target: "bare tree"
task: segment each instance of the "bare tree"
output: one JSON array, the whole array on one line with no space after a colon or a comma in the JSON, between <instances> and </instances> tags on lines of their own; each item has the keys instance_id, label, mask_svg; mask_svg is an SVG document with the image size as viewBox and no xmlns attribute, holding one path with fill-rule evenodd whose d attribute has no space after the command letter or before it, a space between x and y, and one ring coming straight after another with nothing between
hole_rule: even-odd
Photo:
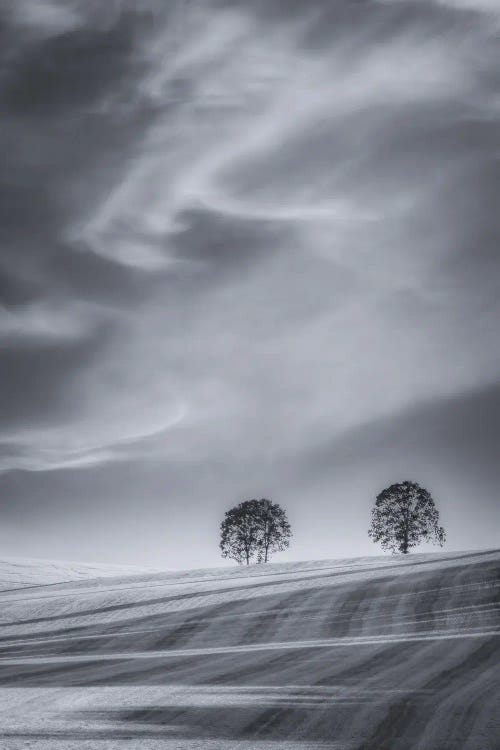
<instances>
[{"instance_id":1,"label":"bare tree","mask_svg":"<svg viewBox=\"0 0 500 750\"><path fill-rule=\"evenodd\" d=\"M414 482L405 481L390 486L382 491L377 497L372 513L372 519L368 535L376 542L380 542L383 549L388 549L406 554L422 540L431 541L442 546L445 541L445 531L439 524L439 513L429 492Z\"/></svg>"}]
</instances>

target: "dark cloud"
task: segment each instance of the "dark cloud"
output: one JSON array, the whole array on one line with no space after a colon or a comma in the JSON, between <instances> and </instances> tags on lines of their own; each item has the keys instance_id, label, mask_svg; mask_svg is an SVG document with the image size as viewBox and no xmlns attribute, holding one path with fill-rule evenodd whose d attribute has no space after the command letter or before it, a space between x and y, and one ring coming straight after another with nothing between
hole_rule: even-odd
<instances>
[{"instance_id":1,"label":"dark cloud","mask_svg":"<svg viewBox=\"0 0 500 750\"><path fill-rule=\"evenodd\" d=\"M25 304L37 297L40 290L39 286L36 282L32 281L31 282L21 278L10 269L0 267L0 301L5 307L9 308Z\"/></svg>"},{"instance_id":2,"label":"dark cloud","mask_svg":"<svg viewBox=\"0 0 500 750\"><path fill-rule=\"evenodd\" d=\"M10 426L19 428L42 427L69 421L82 410L78 394L78 378L96 355L106 336L104 330L82 339L63 344L56 342L42 344L36 336L24 346L4 347L2 353L2 388L0 394L0 419L4 430Z\"/></svg>"},{"instance_id":3,"label":"dark cloud","mask_svg":"<svg viewBox=\"0 0 500 750\"><path fill-rule=\"evenodd\" d=\"M42 524L50 544L58 528L61 557L73 554L63 531L87 523L77 556L167 563L180 551L174 534L168 551L153 553L133 538L138 496L143 500L145 537L161 542L146 518L158 515L184 525L196 512L200 563L214 559L208 540L225 505L248 494L269 494L288 505L298 526L297 556L329 555L327 528L336 513L342 516L344 538L334 537L344 554L365 551L364 520L375 486L407 472L435 486L444 504L455 545L466 545L471 512L466 495L472 491L490 519L496 470L498 392L492 387L500 368L495 342L499 314L498 215L498 10L493 0L381 0L377 2L237 2L186 3L22 0L0 6L0 149L0 260L2 412L0 467L13 502L2 512L12 541L37 550L36 524ZM111 545L109 530L120 513L120 533Z\"/></svg>"},{"instance_id":4,"label":"dark cloud","mask_svg":"<svg viewBox=\"0 0 500 750\"><path fill-rule=\"evenodd\" d=\"M115 299L119 297L141 296L141 282L116 265L113 279L113 263L108 259L100 264L94 253L68 243L66 236L69 227L91 213L124 172L124 161L141 138L154 113L145 106L140 112L130 103L143 72L143 64L138 47L140 41L151 31L154 20L150 12L136 8L113 16L106 13L91 13L91 3L83 11L79 5L65 8L58 4L41 4L37 10L31 2L19 3L19 14L3 10L4 45L0 82L0 108L3 124L0 142L4 156L0 186L0 228L6 301L17 298L16 289L42 297L59 293ZM39 25L46 16L48 26ZM6 287L9 274L11 290Z\"/></svg>"},{"instance_id":5,"label":"dark cloud","mask_svg":"<svg viewBox=\"0 0 500 750\"><path fill-rule=\"evenodd\" d=\"M127 75L133 39L134 25L129 18L114 28L101 31L81 29L29 46L23 55L11 63L9 75L5 76L1 94L4 109L14 116L48 117L52 119L67 113L68 109L78 112L97 105L110 84L121 84Z\"/></svg>"},{"instance_id":6,"label":"dark cloud","mask_svg":"<svg viewBox=\"0 0 500 750\"><path fill-rule=\"evenodd\" d=\"M110 259L99 255L88 248L76 249L63 244L56 248L47 263L47 274L59 284L66 294L91 302L96 302L112 308L128 307L132 304L140 304L166 283L166 274L159 273L154 276L138 269L133 271Z\"/></svg>"},{"instance_id":7,"label":"dark cloud","mask_svg":"<svg viewBox=\"0 0 500 750\"><path fill-rule=\"evenodd\" d=\"M307 474L325 475L348 470L360 463L384 461L388 472L403 473L414 470L425 468L429 475L449 474L450 482L456 485L465 482L472 487L476 482L483 487L486 482L491 492L500 483L500 467L497 460L497 453L500 436L499 432L500 406L500 387L496 384L451 398L440 399L417 405L395 415L390 415L367 424L363 424L341 435L321 446L311 446L308 452L303 454L300 470ZM493 502L494 496L490 495L488 501Z\"/></svg>"}]
</instances>

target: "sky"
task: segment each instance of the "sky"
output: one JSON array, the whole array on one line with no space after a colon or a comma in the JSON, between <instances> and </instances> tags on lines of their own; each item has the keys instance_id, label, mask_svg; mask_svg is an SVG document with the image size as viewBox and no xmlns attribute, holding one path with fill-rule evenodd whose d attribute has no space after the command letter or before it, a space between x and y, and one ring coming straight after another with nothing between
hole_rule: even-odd
<instances>
[{"instance_id":1,"label":"sky","mask_svg":"<svg viewBox=\"0 0 500 750\"><path fill-rule=\"evenodd\" d=\"M187 0L2 0L0 8L0 554L182 568L224 564L218 551L219 525L226 509L245 499L268 497L286 508L294 533L290 549L276 560L347 557L381 552L366 536L374 498L386 485L406 479L419 482L433 494L452 550L499 547L500 301L500 62L499 58L500 6L496 0Z\"/></svg>"}]
</instances>

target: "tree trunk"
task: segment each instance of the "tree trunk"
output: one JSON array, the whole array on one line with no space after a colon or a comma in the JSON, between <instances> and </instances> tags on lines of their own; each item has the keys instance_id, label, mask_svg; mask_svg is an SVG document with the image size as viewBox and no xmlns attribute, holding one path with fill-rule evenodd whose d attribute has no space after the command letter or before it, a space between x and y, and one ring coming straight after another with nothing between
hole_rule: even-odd
<instances>
[{"instance_id":1,"label":"tree trunk","mask_svg":"<svg viewBox=\"0 0 500 750\"><path fill-rule=\"evenodd\" d=\"M405 508L403 519L403 523L402 527L403 533L403 538L400 549L403 554L408 554L408 547L409 525L409 512L408 508Z\"/></svg>"},{"instance_id":2,"label":"tree trunk","mask_svg":"<svg viewBox=\"0 0 500 750\"><path fill-rule=\"evenodd\" d=\"M408 529L405 525L403 539L401 547L401 552L404 554L408 554Z\"/></svg>"}]
</instances>

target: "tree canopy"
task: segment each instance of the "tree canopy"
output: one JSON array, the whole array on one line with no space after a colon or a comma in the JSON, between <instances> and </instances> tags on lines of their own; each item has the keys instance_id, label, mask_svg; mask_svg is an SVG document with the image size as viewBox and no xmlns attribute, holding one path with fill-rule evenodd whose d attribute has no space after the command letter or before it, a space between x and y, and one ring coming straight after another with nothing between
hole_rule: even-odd
<instances>
[{"instance_id":1,"label":"tree canopy","mask_svg":"<svg viewBox=\"0 0 500 750\"><path fill-rule=\"evenodd\" d=\"M436 543L442 546L445 540L445 531L439 524L439 513L429 492L416 483L408 481L393 484L381 492L377 497L372 513L372 521L368 533L374 542L380 542L383 549L400 552L406 554L422 540Z\"/></svg>"},{"instance_id":2,"label":"tree canopy","mask_svg":"<svg viewBox=\"0 0 500 750\"><path fill-rule=\"evenodd\" d=\"M253 562L268 562L270 555L276 552L288 548L292 531L284 510L280 505L264 498L259 500L255 499L245 501L227 511L221 525L220 549L223 557L234 559L238 564Z\"/></svg>"}]
</instances>

